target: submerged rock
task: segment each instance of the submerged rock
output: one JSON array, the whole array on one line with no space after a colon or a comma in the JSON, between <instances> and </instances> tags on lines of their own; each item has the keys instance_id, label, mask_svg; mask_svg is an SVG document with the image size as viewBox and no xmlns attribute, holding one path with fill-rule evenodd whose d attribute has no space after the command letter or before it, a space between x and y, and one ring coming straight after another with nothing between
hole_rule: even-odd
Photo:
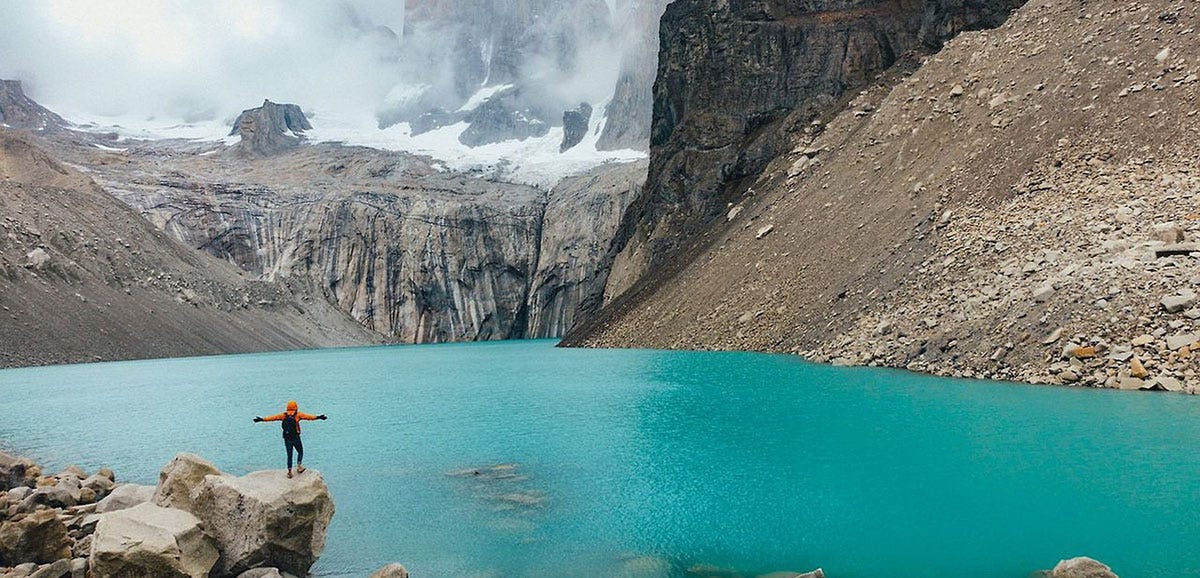
<instances>
[{"instance_id":1,"label":"submerged rock","mask_svg":"<svg viewBox=\"0 0 1200 578\"><path fill-rule=\"evenodd\" d=\"M208 576L218 558L215 540L203 531L200 520L191 514L178 509L161 507L147 503L131 508L102 515L94 535L90 559L92 573L99 577L148 576L190 578L203 578Z\"/></svg>"},{"instance_id":2,"label":"submerged rock","mask_svg":"<svg viewBox=\"0 0 1200 578\"><path fill-rule=\"evenodd\" d=\"M1078 557L1061 561L1047 574L1048 578L1118 578L1116 574L1106 565L1088 557Z\"/></svg>"},{"instance_id":3,"label":"submerged rock","mask_svg":"<svg viewBox=\"0 0 1200 578\"><path fill-rule=\"evenodd\" d=\"M369 578L408 578L409 576L408 572L403 565L396 563L391 563L379 569L371 574Z\"/></svg>"}]
</instances>

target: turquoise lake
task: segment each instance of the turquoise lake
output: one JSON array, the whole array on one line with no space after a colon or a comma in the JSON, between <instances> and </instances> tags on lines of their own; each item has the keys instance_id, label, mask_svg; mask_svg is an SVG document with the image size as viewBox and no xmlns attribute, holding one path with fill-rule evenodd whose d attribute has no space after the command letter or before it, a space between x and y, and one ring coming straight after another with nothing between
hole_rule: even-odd
<instances>
[{"instance_id":1,"label":"turquoise lake","mask_svg":"<svg viewBox=\"0 0 1200 578\"><path fill-rule=\"evenodd\" d=\"M558 349L551 340L476 344L362 348L0 370L0 444L50 466L114 467L120 481L149 483L177 451L195 451L231 474L283 467L285 455L277 424L252 424L251 417L276 413L293 397L304 412L328 414L329 420L304 425L305 463L324 474L338 506L315 576L363 576L387 562L400 561L419 577L685 576L686 567L704 563L752 574L823 567L831 578L1024 577L1065 557L1088 555L1110 564L1123 578L1200 576L1200 399L1186 396L1056 388L933 378L904 372L815 366L790 356L732 353ZM453 476L450 471L513 464L507 475Z\"/></svg>"}]
</instances>

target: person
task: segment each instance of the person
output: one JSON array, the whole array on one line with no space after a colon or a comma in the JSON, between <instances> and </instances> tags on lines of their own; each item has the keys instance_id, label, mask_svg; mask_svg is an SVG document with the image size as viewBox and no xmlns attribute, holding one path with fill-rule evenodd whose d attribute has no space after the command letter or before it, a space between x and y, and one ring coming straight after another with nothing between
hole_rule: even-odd
<instances>
[{"instance_id":1,"label":"person","mask_svg":"<svg viewBox=\"0 0 1200 578\"><path fill-rule=\"evenodd\" d=\"M305 469L302 464L303 460L303 447L301 439L301 433L300 420L326 420L327 416L323 414L315 416L298 411L298 405L295 399L287 402L285 412L267 417L256 416L253 420L255 423L275 421L281 421L283 437L287 453L287 477L292 479L293 450L296 454L297 473L303 473Z\"/></svg>"}]
</instances>

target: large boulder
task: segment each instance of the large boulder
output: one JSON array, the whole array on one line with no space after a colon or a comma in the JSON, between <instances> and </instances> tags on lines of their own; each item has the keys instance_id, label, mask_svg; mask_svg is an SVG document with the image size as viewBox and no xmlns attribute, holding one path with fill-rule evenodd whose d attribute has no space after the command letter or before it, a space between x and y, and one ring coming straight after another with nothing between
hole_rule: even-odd
<instances>
[{"instance_id":1,"label":"large boulder","mask_svg":"<svg viewBox=\"0 0 1200 578\"><path fill-rule=\"evenodd\" d=\"M219 557L214 540L203 531L200 520L186 511L146 504L102 515L93 537L90 561L92 573L96 578L150 576L180 578L203 578L208 577Z\"/></svg>"},{"instance_id":2,"label":"large boulder","mask_svg":"<svg viewBox=\"0 0 1200 578\"><path fill-rule=\"evenodd\" d=\"M104 513L127 509L153 500L156 492L156 487L152 486L133 484L123 484L116 487L103 499L96 504L95 513Z\"/></svg>"},{"instance_id":3,"label":"large boulder","mask_svg":"<svg viewBox=\"0 0 1200 578\"><path fill-rule=\"evenodd\" d=\"M409 578L409 574L404 566L398 563L391 563L379 569L371 574L369 578Z\"/></svg>"},{"instance_id":4,"label":"large boulder","mask_svg":"<svg viewBox=\"0 0 1200 578\"><path fill-rule=\"evenodd\" d=\"M293 479L287 479L282 471L259 471L240 477L225 475L208 475L194 492L187 509L201 519L218 544L220 556L216 569L217 574L235 576L252 568L273 567L292 574L305 575L324 549L327 528L334 512L334 503L321 475L312 469Z\"/></svg>"},{"instance_id":5,"label":"large boulder","mask_svg":"<svg viewBox=\"0 0 1200 578\"><path fill-rule=\"evenodd\" d=\"M70 543L66 526L59 518L57 512L50 510L40 510L16 520L9 521L0 525L0 566L13 566L24 563L48 564L63 558L69 558L71 554Z\"/></svg>"},{"instance_id":6,"label":"large boulder","mask_svg":"<svg viewBox=\"0 0 1200 578\"><path fill-rule=\"evenodd\" d=\"M1118 578L1116 574L1106 565L1088 557L1077 557L1061 561L1047 574L1048 578Z\"/></svg>"},{"instance_id":7,"label":"large boulder","mask_svg":"<svg viewBox=\"0 0 1200 578\"><path fill-rule=\"evenodd\" d=\"M14 456L0 451L0 490L8 490L19 486L34 487L37 479L41 473L37 465L29 459Z\"/></svg>"},{"instance_id":8,"label":"large boulder","mask_svg":"<svg viewBox=\"0 0 1200 578\"><path fill-rule=\"evenodd\" d=\"M192 507L192 493L199 488L207 475L221 475L220 471L210 462L194 454L188 453L179 453L160 472L158 485L155 491L153 501L157 506L178 508L187 511L195 511Z\"/></svg>"}]
</instances>

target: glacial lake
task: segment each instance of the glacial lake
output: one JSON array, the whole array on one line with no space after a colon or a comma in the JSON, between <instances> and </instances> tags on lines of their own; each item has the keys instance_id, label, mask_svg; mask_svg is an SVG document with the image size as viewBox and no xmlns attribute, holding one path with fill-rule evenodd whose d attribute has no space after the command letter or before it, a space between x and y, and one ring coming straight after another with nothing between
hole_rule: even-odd
<instances>
[{"instance_id":1,"label":"glacial lake","mask_svg":"<svg viewBox=\"0 0 1200 578\"><path fill-rule=\"evenodd\" d=\"M1087 555L1107 562L1124 578L1177 577L1200 575L1200 399L1186 396L1056 388L933 378L904 372L817 366L789 356L733 353L557 349L552 341L380 347L0 370L0 439L5 449L31 456L55 471L68 464L114 467L120 481L149 483L177 451L195 451L230 473L283 467L284 454L278 424L253 424L252 416L278 413L289 398L299 399L301 411L329 414L329 421L305 423L306 464L326 476L337 505L324 556L313 570L318 576L363 576L387 562L400 561L419 577L687 576L686 568L703 563L753 574L823 567L831 578L1024 577L1065 557ZM448 475L472 467L482 475Z\"/></svg>"}]
</instances>

